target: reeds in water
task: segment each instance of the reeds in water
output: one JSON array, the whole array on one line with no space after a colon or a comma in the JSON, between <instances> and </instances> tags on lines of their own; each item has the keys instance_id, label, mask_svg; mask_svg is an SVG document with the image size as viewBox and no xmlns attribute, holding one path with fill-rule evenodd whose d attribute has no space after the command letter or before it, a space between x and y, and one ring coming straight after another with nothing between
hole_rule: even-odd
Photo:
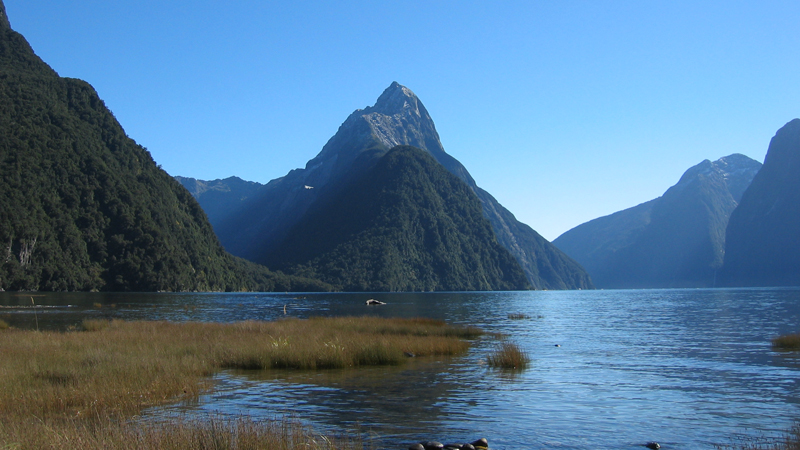
<instances>
[{"instance_id":1,"label":"reeds in water","mask_svg":"<svg viewBox=\"0 0 800 450\"><path fill-rule=\"evenodd\" d=\"M286 319L273 322L206 323L137 322L86 320L77 332L44 332L10 329L0 332L0 448L312 448L355 448L330 444L324 439L311 446L307 432L275 438L277 443L243 445L246 439L259 439L260 427L243 422L181 422L164 425L130 423L130 418L145 408L195 397L211 388L210 374L223 369L325 369L403 363L408 353L419 356L459 354L470 346L464 339L481 335L477 328L447 326L444 322L424 319L388 319L372 317ZM230 441L238 442L235 447L224 443ZM219 446L215 444L217 438L224 439ZM286 447L284 441L297 443Z\"/></svg>"},{"instance_id":2,"label":"reeds in water","mask_svg":"<svg viewBox=\"0 0 800 450\"><path fill-rule=\"evenodd\" d=\"M783 436L769 437L761 435L743 436L737 437L733 439L731 444L723 445L714 445L715 450L800 450L800 423L796 423L791 429L786 432Z\"/></svg>"},{"instance_id":3,"label":"reeds in water","mask_svg":"<svg viewBox=\"0 0 800 450\"><path fill-rule=\"evenodd\" d=\"M529 356L516 344L509 342L503 342L494 352L490 354L487 360L489 366L499 368L506 369L521 370L527 368L530 362Z\"/></svg>"},{"instance_id":4,"label":"reeds in water","mask_svg":"<svg viewBox=\"0 0 800 450\"><path fill-rule=\"evenodd\" d=\"M789 334L787 335L782 335L772 339L772 348L780 350L800 350L800 334Z\"/></svg>"},{"instance_id":5,"label":"reeds in water","mask_svg":"<svg viewBox=\"0 0 800 450\"><path fill-rule=\"evenodd\" d=\"M523 313L510 313L512 314L508 314L508 319L513 320L523 320L532 318L528 315Z\"/></svg>"},{"instance_id":6,"label":"reeds in water","mask_svg":"<svg viewBox=\"0 0 800 450\"><path fill-rule=\"evenodd\" d=\"M197 395L210 387L209 375L224 369L325 369L377 365L395 365L404 363L407 352L419 356L457 354L466 351L470 343L462 339L479 335L479 329L452 327L442 322L417 319L345 318L287 319L273 322L207 323L133 322L93 320L84 322L81 329L90 331L64 332L38 332L10 329L0 333L0 419L33 414L38 417L104 414L111 412L134 414L142 408Z\"/></svg>"}]
</instances>

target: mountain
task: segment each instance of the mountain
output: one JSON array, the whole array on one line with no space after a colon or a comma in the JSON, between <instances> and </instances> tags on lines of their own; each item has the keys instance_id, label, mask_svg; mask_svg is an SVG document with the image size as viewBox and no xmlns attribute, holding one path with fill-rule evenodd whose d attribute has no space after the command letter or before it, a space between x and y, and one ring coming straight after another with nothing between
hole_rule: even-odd
<instances>
[{"instance_id":1,"label":"mountain","mask_svg":"<svg viewBox=\"0 0 800 450\"><path fill-rule=\"evenodd\" d=\"M308 162L304 168L291 171L285 176L271 181L253 197L243 202L238 210L218 220L215 230L224 246L233 254L258 262L265 262L266 255L273 255L294 225L298 223L314 204L322 198L331 198L395 146L407 145L422 149L432 155L434 159L463 181L475 192L482 204L483 215L489 220L500 244L510 251L522 267L532 287L538 289L573 289L593 287L588 274L575 262L529 227L519 222L487 192L479 188L466 169L454 158L444 151L432 119L421 102L411 90L395 82L381 94L374 106L356 111L349 116L317 156Z\"/></svg>"},{"instance_id":2,"label":"mountain","mask_svg":"<svg viewBox=\"0 0 800 450\"><path fill-rule=\"evenodd\" d=\"M725 261L721 276L724 284L734 286L800 286L800 120L794 119L781 128L771 140L763 166L743 195L739 206L732 214L727 228Z\"/></svg>"},{"instance_id":3,"label":"mountain","mask_svg":"<svg viewBox=\"0 0 800 450\"><path fill-rule=\"evenodd\" d=\"M314 281L291 278L233 257L221 247L202 209L189 192L156 165L148 151L131 140L92 87L84 81L61 77L37 56L23 37L12 30L0 0L0 174L0 289L70 291L105 290L109 291L303 289L325 289L327 285Z\"/></svg>"},{"instance_id":4,"label":"mountain","mask_svg":"<svg viewBox=\"0 0 800 450\"><path fill-rule=\"evenodd\" d=\"M585 223L566 232L555 240L554 244L583 265L591 275L596 286L604 288L706 287L715 285L716 274L722 265L725 252L725 231L729 217L762 164L743 155L734 154L713 162L706 160L686 171L677 184L668 189L663 196L631 208Z\"/></svg>"},{"instance_id":5,"label":"mountain","mask_svg":"<svg viewBox=\"0 0 800 450\"><path fill-rule=\"evenodd\" d=\"M264 185L256 182L246 181L234 176L224 179L207 181L175 175L175 179L183 185L201 205L213 227L217 225L219 219L228 216L240 206L243 202L255 195Z\"/></svg>"},{"instance_id":6,"label":"mountain","mask_svg":"<svg viewBox=\"0 0 800 450\"><path fill-rule=\"evenodd\" d=\"M286 239L266 257L267 263L277 268L323 280L344 291L435 291L518 290L528 288L527 279L513 256L497 242L489 221L483 216L481 203L473 191L461 180L447 171L426 152L410 146L398 146L388 152L346 186L325 200L316 202L287 235Z\"/></svg>"}]
</instances>

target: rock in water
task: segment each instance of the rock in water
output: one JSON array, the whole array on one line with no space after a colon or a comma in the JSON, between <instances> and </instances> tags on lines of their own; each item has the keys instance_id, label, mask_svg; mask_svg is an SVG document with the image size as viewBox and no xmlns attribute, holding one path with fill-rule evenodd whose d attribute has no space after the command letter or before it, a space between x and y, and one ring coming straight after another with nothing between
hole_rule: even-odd
<instances>
[{"instance_id":1,"label":"rock in water","mask_svg":"<svg viewBox=\"0 0 800 450\"><path fill-rule=\"evenodd\" d=\"M471 443L471 445L475 447L476 449L481 448L485 449L488 448L488 442L486 438L481 438Z\"/></svg>"}]
</instances>

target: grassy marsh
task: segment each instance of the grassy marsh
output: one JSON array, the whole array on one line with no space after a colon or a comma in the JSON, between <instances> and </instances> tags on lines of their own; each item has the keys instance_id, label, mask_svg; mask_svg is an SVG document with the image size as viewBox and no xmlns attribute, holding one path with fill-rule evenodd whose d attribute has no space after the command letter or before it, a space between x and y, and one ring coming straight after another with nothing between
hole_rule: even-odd
<instances>
[{"instance_id":1,"label":"grassy marsh","mask_svg":"<svg viewBox=\"0 0 800 450\"><path fill-rule=\"evenodd\" d=\"M114 448L111 444L84 445L75 440L140 433L159 435L157 424L130 425L125 421L147 407L193 398L211 388L209 375L224 369L320 369L403 364L406 352L419 356L459 354L467 350L469 343L463 339L481 335L477 328L447 326L444 322L425 319L387 319L371 317L343 317L339 318L286 319L272 322L207 323L137 322L93 320L83 322L80 332L44 332L10 329L0 332L0 424L0 447L39 448L25 443L44 435L45 441L71 439L55 447ZM183 423L179 428L172 424L168 428L188 433L205 433L203 423ZM249 427L245 422L218 423L229 434Z\"/></svg>"}]
</instances>

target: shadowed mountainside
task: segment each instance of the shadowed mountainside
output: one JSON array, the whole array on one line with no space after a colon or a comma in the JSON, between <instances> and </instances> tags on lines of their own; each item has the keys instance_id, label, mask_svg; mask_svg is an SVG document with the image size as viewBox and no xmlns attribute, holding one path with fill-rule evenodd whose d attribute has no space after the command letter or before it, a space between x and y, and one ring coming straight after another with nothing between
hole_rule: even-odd
<instances>
[{"instance_id":1,"label":"shadowed mountainside","mask_svg":"<svg viewBox=\"0 0 800 450\"><path fill-rule=\"evenodd\" d=\"M554 244L581 263L590 273L597 287L604 288L705 287L714 286L717 272L722 265L725 252L725 232L729 219L744 191L762 165L744 155L734 154L713 162L706 160L686 171L678 183L665 192L663 196L631 208L588 222L570 230L555 240Z\"/></svg>"},{"instance_id":2,"label":"shadowed mountainside","mask_svg":"<svg viewBox=\"0 0 800 450\"><path fill-rule=\"evenodd\" d=\"M781 128L771 140L763 167L743 194L739 207L732 213L727 229L725 262L721 275L723 284L733 286L800 286L800 119L794 119Z\"/></svg>"}]
</instances>

